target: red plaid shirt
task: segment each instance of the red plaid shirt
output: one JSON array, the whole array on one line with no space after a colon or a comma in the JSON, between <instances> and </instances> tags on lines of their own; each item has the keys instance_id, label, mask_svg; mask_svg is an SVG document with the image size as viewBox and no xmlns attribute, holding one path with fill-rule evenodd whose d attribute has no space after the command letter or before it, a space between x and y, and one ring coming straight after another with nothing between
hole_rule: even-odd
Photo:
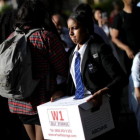
<instances>
[{"instance_id":1,"label":"red plaid shirt","mask_svg":"<svg viewBox=\"0 0 140 140\"><path fill-rule=\"evenodd\" d=\"M37 89L35 91L35 96L30 99L21 101L10 99L8 101L10 112L14 113L21 114L33 115L37 113L37 106L47 102L49 101L51 96L56 90L56 74L66 77L67 75L68 61L67 59L65 50L61 42L58 38L57 36L50 32L46 31L35 31L29 38L29 42L33 58L33 67L34 77L37 78L42 78L42 79L39 84ZM55 71L55 73L51 75L50 93L47 93L46 90L46 76L45 76L50 68L50 63L51 65ZM51 72L53 72L52 69Z\"/></svg>"}]
</instances>

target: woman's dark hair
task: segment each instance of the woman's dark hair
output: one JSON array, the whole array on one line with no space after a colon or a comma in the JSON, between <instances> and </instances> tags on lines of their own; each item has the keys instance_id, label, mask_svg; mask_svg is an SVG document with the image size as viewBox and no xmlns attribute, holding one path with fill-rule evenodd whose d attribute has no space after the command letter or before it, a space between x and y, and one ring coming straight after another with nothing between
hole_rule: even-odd
<instances>
[{"instance_id":1,"label":"woman's dark hair","mask_svg":"<svg viewBox=\"0 0 140 140\"><path fill-rule=\"evenodd\" d=\"M14 21L16 17L17 11L18 10L13 10L5 12L1 15L0 20L0 34L1 32L0 39L0 43L2 43L14 30Z\"/></svg>"},{"instance_id":2,"label":"woman's dark hair","mask_svg":"<svg viewBox=\"0 0 140 140\"><path fill-rule=\"evenodd\" d=\"M103 10L101 7L97 7L92 10L93 14L93 19L94 23L98 25L98 22L95 18L95 12L97 11L101 11L102 14Z\"/></svg>"},{"instance_id":3,"label":"woman's dark hair","mask_svg":"<svg viewBox=\"0 0 140 140\"><path fill-rule=\"evenodd\" d=\"M94 25L92 15L92 8L87 4L82 3L80 4L76 7L75 7L73 11L69 17L69 19L71 19L75 20L79 23L84 27L86 28L90 35L93 35L94 33Z\"/></svg>"},{"instance_id":4,"label":"woman's dark hair","mask_svg":"<svg viewBox=\"0 0 140 140\"><path fill-rule=\"evenodd\" d=\"M15 26L21 28L19 29L23 29L24 26L29 26L33 28L42 28L42 27L49 31L51 31L56 34L58 35L58 33L55 26L52 21L50 12L49 8L47 4L42 1L44 0L26 0L22 5L19 10L17 16L16 23L15 21Z\"/></svg>"}]
</instances>

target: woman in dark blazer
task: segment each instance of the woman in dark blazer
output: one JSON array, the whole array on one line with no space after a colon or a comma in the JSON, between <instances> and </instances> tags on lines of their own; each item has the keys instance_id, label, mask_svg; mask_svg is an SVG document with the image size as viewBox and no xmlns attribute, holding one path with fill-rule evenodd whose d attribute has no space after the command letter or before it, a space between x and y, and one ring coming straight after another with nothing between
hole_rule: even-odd
<instances>
[{"instance_id":1,"label":"woman in dark blazer","mask_svg":"<svg viewBox=\"0 0 140 140\"><path fill-rule=\"evenodd\" d=\"M84 87L84 93L88 92L92 94L92 96L86 101L92 101L95 107L98 107L102 105L102 98L104 94L107 94L110 98L110 103L113 117L115 125L118 123L119 118L120 102L120 98L122 93L122 89L126 86L128 82L128 78L121 68L119 64L112 53L110 46L109 46L103 42L103 41L98 35L94 33L92 15L92 10L89 5L85 4L80 4L73 12L70 16L67 22L68 26L69 32L70 37L75 44L77 44L76 47L69 50L69 73L67 82L68 86L67 91L68 95L74 95L77 89L77 85L75 77L76 73L74 70L75 66L76 51L77 52L78 52L80 56L80 71L81 75L82 83ZM110 135L109 138L111 139Z\"/></svg>"}]
</instances>

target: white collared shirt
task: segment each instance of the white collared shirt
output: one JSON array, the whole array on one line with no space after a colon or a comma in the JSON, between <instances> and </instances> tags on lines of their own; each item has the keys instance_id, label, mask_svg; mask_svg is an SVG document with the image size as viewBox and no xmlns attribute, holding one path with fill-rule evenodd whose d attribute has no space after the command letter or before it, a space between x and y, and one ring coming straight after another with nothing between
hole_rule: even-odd
<instances>
[{"instance_id":1,"label":"white collared shirt","mask_svg":"<svg viewBox=\"0 0 140 140\"><path fill-rule=\"evenodd\" d=\"M73 57L70 69L70 73L72 77L75 87L76 87L75 74L75 64L76 52L75 54L76 51L80 53L80 72L81 70L81 66L84 54L89 41L91 38L87 41L87 42L83 44L81 48L78 50L78 43L77 45L73 52L74 57ZM85 87L85 92L87 92L86 88ZM88 91L88 93L89 93L89 92Z\"/></svg>"}]
</instances>

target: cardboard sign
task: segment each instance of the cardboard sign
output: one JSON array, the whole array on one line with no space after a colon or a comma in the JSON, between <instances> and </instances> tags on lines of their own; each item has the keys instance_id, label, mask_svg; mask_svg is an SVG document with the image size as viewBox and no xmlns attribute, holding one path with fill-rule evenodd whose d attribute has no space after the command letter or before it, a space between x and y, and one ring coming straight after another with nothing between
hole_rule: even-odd
<instances>
[{"instance_id":1,"label":"cardboard sign","mask_svg":"<svg viewBox=\"0 0 140 140\"><path fill-rule=\"evenodd\" d=\"M67 96L60 99L54 102L49 102L44 104L37 107L41 124L42 129L44 137L44 139L55 140L89 140L98 136L114 128L114 126L112 118L109 101L107 96L104 96L102 106L99 108L94 108L92 103L90 102L86 102L86 100L92 95L89 95L83 99L77 100L73 100L74 96L70 97Z\"/></svg>"}]
</instances>

